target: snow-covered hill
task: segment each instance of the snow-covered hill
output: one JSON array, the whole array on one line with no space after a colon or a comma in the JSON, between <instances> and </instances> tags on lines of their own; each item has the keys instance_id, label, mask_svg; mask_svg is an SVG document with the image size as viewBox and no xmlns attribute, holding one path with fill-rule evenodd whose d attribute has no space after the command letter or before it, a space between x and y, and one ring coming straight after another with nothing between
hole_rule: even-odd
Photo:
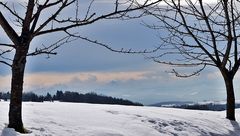
<instances>
[{"instance_id":1,"label":"snow-covered hill","mask_svg":"<svg viewBox=\"0 0 240 136\"><path fill-rule=\"evenodd\" d=\"M225 112L202 111L177 109L168 108L146 107L123 106L115 105L102 105L92 104L70 103L63 103L59 102L49 103L51 102L37 103L27 102L23 104L23 119L26 128L33 132L30 134L26 134L22 135L8 128L5 128L7 121L8 108L9 102L0 102L0 132L1 136L75 136L240 136L240 122L232 122L226 119L225 118ZM237 119L240 119L240 110L237 110Z\"/></svg>"}]
</instances>

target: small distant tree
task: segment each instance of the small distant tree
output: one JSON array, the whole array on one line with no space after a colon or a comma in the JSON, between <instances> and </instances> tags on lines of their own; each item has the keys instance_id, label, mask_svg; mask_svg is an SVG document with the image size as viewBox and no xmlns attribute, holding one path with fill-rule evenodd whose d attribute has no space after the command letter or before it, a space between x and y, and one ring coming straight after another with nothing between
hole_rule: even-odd
<instances>
[{"instance_id":1,"label":"small distant tree","mask_svg":"<svg viewBox=\"0 0 240 136\"><path fill-rule=\"evenodd\" d=\"M45 95L44 97L44 101L53 101L53 99L50 93L47 93L46 97Z\"/></svg>"},{"instance_id":2,"label":"small distant tree","mask_svg":"<svg viewBox=\"0 0 240 136\"><path fill-rule=\"evenodd\" d=\"M6 93L2 93L2 98L5 102L6 101L10 99L10 93L8 92Z\"/></svg>"},{"instance_id":3,"label":"small distant tree","mask_svg":"<svg viewBox=\"0 0 240 136\"><path fill-rule=\"evenodd\" d=\"M57 90L56 95L55 94L53 99L56 100L61 101L62 100L64 95L63 92L64 91L58 91Z\"/></svg>"},{"instance_id":4,"label":"small distant tree","mask_svg":"<svg viewBox=\"0 0 240 136\"><path fill-rule=\"evenodd\" d=\"M71 42L73 39L78 38L103 46L112 51L123 52L129 53L130 50L126 51L120 50L118 51L113 49L106 45L74 33L72 30L83 26L90 25L100 20L113 19L130 19L142 16L143 14L138 15L134 14L127 14L129 13L138 10L152 7L157 4L160 0L140 0L141 4L138 0L117 0L109 1L104 5L112 6L110 10L100 13L101 10L97 9L95 2L98 0L85 1L85 5L88 1L89 5L85 7L86 11L79 12L80 8L79 7L80 3L79 0L24 0L26 1L18 0L8 1L2 0L0 3L0 25L3 29L5 33L11 41L10 43L4 42L0 43L0 63L4 64L10 67L12 71L11 94L11 98L9 112L9 122L8 127L13 128L17 131L24 133L24 129L22 119L22 98L24 73L27 59L28 56L34 56L43 54L50 55L56 55L56 49L63 44ZM66 35L54 43L50 45L37 46L34 51L30 52L29 50L32 45L32 40L44 35L56 34L57 33L62 33ZM7 53L13 53L14 55L13 59L8 57ZM23 9L25 13L21 14ZM19 4L17 8L16 4ZM19 8L19 6L24 8Z\"/></svg>"},{"instance_id":5,"label":"small distant tree","mask_svg":"<svg viewBox=\"0 0 240 136\"><path fill-rule=\"evenodd\" d=\"M227 98L227 103L226 118L230 120L235 120L235 99L233 81L234 77L239 69L240 63L240 50L239 46L240 28L240 21L239 23L240 12L239 8L240 2L236 0L227 0L207 1L199 0L195 1L189 0L164 0L162 4L149 10L148 13L160 21L160 23L152 25L145 24L151 28L165 33L160 35L161 44L158 55L151 57L155 62L180 67L192 67L196 68L193 73L188 74L184 74L178 71L177 67L171 71L178 77L187 77L197 75L207 66L212 66L217 68L220 72L225 82Z\"/></svg>"}]
</instances>

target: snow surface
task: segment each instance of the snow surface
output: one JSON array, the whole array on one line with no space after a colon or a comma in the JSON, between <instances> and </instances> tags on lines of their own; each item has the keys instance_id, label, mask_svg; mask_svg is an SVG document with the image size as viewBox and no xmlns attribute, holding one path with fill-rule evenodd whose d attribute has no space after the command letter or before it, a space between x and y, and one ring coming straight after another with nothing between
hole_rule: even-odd
<instances>
[{"instance_id":1,"label":"snow surface","mask_svg":"<svg viewBox=\"0 0 240 136\"><path fill-rule=\"evenodd\" d=\"M33 132L29 134L20 134L9 128L6 128L9 102L0 102L0 132L1 136L240 136L240 122L235 122L225 119L225 112L201 111L177 109L170 108L148 107L121 106L117 105L107 105L93 104L73 103L49 102L39 103L27 102L23 103L23 120L26 128ZM240 110L236 110L237 119L240 119Z\"/></svg>"}]
</instances>

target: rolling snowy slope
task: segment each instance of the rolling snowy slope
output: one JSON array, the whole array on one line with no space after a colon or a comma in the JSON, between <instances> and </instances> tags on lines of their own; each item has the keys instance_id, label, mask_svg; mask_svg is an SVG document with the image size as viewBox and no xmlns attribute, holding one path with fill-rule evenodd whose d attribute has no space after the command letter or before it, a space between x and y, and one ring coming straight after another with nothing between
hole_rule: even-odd
<instances>
[{"instance_id":1,"label":"rolling snowy slope","mask_svg":"<svg viewBox=\"0 0 240 136\"><path fill-rule=\"evenodd\" d=\"M7 121L8 108L9 102L0 102L0 132L1 136L240 136L240 123L228 121L225 117L225 112L201 111L166 108L148 107L121 106L117 105L104 105L92 104L70 103L52 102L37 103L27 102L23 104L23 120L26 128L33 132L30 134L22 134L16 133L13 129L5 128ZM240 119L240 110L237 110L237 119Z\"/></svg>"}]
</instances>

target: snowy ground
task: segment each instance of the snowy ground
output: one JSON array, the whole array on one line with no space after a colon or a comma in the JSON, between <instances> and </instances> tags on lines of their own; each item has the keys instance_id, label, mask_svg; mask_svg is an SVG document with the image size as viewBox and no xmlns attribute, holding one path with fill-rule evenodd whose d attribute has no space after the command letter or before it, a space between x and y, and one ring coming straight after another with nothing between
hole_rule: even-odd
<instances>
[{"instance_id":1,"label":"snowy ground","mask_svg":"<svg viewBox=\"0 0 240 136\"><path fill-rule=\"evenodd\" d=\"M78 103L62 103L58 102L50 103L51 102L37 103L27 102L23 104L23 120L26 128L33 132L30 134L22 134L17 133L11 129L5 128L7 121L8 108L9 102L0 102L0 132L1 136L240 136L240 123L232 122L225 119L225 112L199 111L166 108L148 107L121 106L113 105L82 104ZM240 119L240 110L237 110L237 119Z\"/></svg>"}]
</instances>

